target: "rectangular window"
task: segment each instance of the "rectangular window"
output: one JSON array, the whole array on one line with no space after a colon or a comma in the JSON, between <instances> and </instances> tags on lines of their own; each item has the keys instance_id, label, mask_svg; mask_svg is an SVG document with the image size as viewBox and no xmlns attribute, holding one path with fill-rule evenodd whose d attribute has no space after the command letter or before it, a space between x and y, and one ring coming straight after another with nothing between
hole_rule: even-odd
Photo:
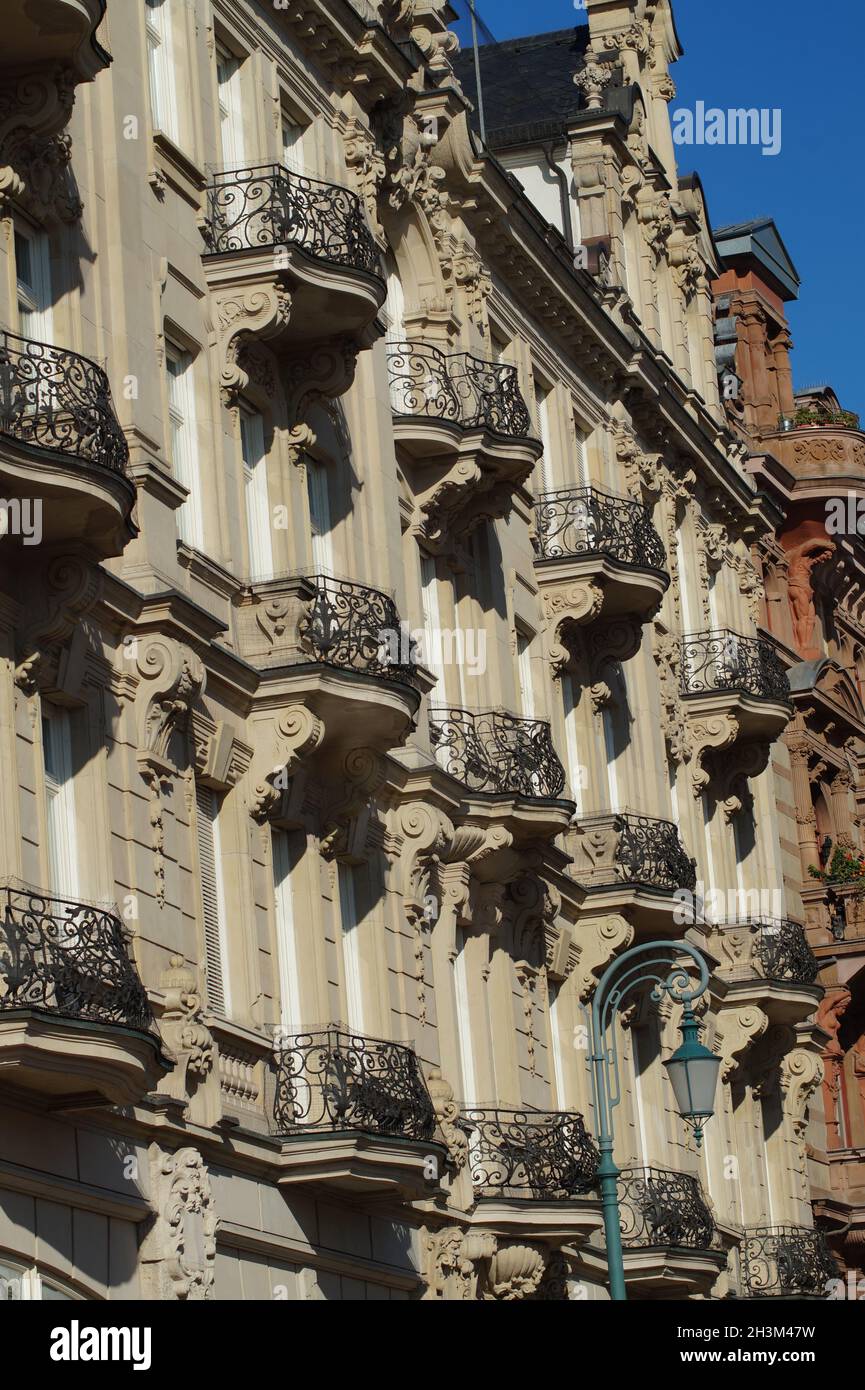
<instances>
[{"instance_id":1,"label":"rectangular window","mask_svg":"<svg viewBox=\"0 0 865 1390\"><path fill-rule=\"evenodd\" d=\"M48 862L51 891L62 898L76 899L80 891L77 833L78 828L73 777L72 734L69 711L47 704L43 708L42 728Z\"/></svg>"},{"instance_id":2,"label":"rectangular window","mask_svg":"<svg viewBox=\"0 0 865 1390\"><path fill-rule=\"evenodd\" d=\"M536 403L543 453L538 463L537 487L540 492L551 492L554 488L554 477L552 443L550 423L550 392L539 385L536 390Z\"/></svg>"},{"instance_id":3,"label":"rectangular window","mask_svg":"<svg viewBox=\"0 0 865 1390\"><path fill-rule=\"evenodd\" d=\"M22 229L15 229L14 239L19 325L21 335L42 342L51 342L53 334L53 322L49 240L46 234Z\"/></svg>"},{"instance_id":4,"label":"rectangular window","mask_svg":"<svg viewBox=\"0 0 865 1390\"><path fill-rule=\"evenodd\" d=\"M198 550L203 549L203 526L195 408L194 363L191 354L168 345L166 357L169 415L171 464L176 478L188 491L188 497L176 514L179 536L185 543Z\"/></svg>"},{"instance_id":5,"label":"rectangular window","mask_svg":"<svg viewBox=\"0 0 865 1390\"><path fill-rule=\"evenodd\" d=\"M289 171L302 175L307 174L305 144L304 140L305 132L303 127L284 114L282 121L281 131L282 143L282 162Z\"/></svg>"},{"instance_id":6,"label":"rectangular window","mask_svg":"<svg viewBox=\"0 0 865 1390\"><path fill-rule=\"evenodd\" d=\"M345 986L346 1021L350 1029L362 1032L364 1027L363 992L362 988L363 970L361 956L356 866L340 862L338 868L339 898L343 971Z\"/></svg>"},{"instance_id":7,"label":"rectangular window","mask_svg":"<svg viewBox=\"0 0 865 1390\"><path fill-rule=\"evenodd\" d=\"M578 486L585 487L589 485L589 478L587 444L587 434L575 417L574 422L576 461Z\"/></svg>"},{"instance_id":8,"label":"rectangular window","mask_svg":"<svg viewBox=\"0 0 865 1390\"><path fill-rule=\"evenodd\" d=\"M421 594L423 615L424 637L423 664L437 677L437 684L432 695L433 703L446 700L445 676L442 655L441 624L438 600L436 562L434 558L421 552L420 557Z\"/></svg>"},{"instance_id":9,"label":"rectangular window","mask_svg":"<svg viewBox=\"0 0 865 1390\"><path fill-rule=\"evenodd\" d=\"M243 118L242 83L242 64L238 57L220 45L217 50L217 73L220 133L223 160L226 168L235 169L243 166L246 158Z\"/></svg>"},{"instance_id":10,"label":"rectangular window","mask_svg":"<svg viewBox=\"0 0 865 1390\"><path fill-rule=\"evenodd\" d=\"M163 132L179 145L181 136L177 102L178 74L175 61L172 4L174 0L146 0L146 25L149 79L153 128Z\"/></svg>"},{"instance_id":11,"label":"rectangular window","mask_svg":"<svg viewBox=\"0 0 865 1390\"><path fill-rule=\"evenodd\" d=\"M213 790L196 783L196 818L199 867L205 946L207 1000L214 1012L226 1016L230 1013L231 1005L228 972L228 950L224 896L222 874L218 800Z\"/></svg>"},{"instance_id":12,"label":"rectangular window","mask_svg":"<svg viewBox=\"0 0 865 1390\"><path fill-rule=\"evenodd\" d=\"M333 559L330 506L327 467L308 457L306 463L307 485L312 539L312 559L316 570L325 573L332 571Z\"/></svg>"},{"instance_id":13,"label":"rectangular window","mask_svg":"<svg viewBox=\"0 0 865 1390\"><path fill-rule=\"evenodd\" d=\"M521 713L526 718L534 718L535 708L531 652L531 639L526 635L517 631L517 662Z\"/></svg>"},{"instance_id":14,"label":"rectangular window","mask_svg":"<svg viewBox=\"0 0 865 1390\"><path fill-rule=\"evenodd\" d=\"M259 579L272 578L274 570L271 522L263 419L261 415L243 411L241 415L240 424L242 454L243 458L250 576Z\"/></svg>"},{"instance_id":15,"label":"rectangular window","mask_svg":"<svg viewBox=\"0 0 865 1390\"><path fill-rule=\"evenodd\" d=\"M278 974L280 987L280 1023L287 1033L303 1031L304 1023L300 990L300 975L299 954L296 933L296 916L292 877L300 856L299 840L284 830L273 828L271 832L272 840L277 957Z\"/></svg>"},{"instance_id":16,"label":"rectangular window","mask_svg":"<svg viewBox=\"0 0 865 1390\"><path fill-rule=\"evenodd\" d=\"M578 814L582 814L584 809L584 791L588 784L587 770L580 756L578 730L578 697L575 685L575 677L569 672L565 672L562 677L562 685L567 758L571 792L572 797L576 804Z\"/></svg>"}]
</instances>

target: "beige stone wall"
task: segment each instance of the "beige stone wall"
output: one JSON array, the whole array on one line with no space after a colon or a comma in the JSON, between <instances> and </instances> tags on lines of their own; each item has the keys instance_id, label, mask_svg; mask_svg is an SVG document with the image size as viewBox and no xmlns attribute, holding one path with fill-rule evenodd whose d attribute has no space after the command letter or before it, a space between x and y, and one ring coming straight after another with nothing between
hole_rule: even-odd
<instances>
[{"instance_id":1,"label":"beige stone wall","mask_svg":"<svg viewBox=\"0 0 865 1390\"><path fill-rule=\"evenodd\" d=\"M81 1296L329 1299L504 1296L605 1297L599 1203L590 1199L564 1221L550 1201L477 1201L454 1107L581 1112L594 1129L581 1008L614 954L640 939L684 934L671 890L645 893L602 871L613 842L588 841L582 823L616 810L672 823L707 892L780 892L795 830L774 808L768 747L782 728L726 707L697 718L679 696L676 652L681 635L715 628L755 636L760 618L749 546L770 523L720 415L713 361L705 211L691 193L678 196L666 105L674 39L666 4L657 6L653 33L643 4L588 8L593 40L637 24L620 58L648 95L627 137L598 130L571 145L584 233L611 239L612 285L594 281L549 244L534 211L472 143L435 3L403 7L426 66L415 73L391 40L315 0L309 22L244 3L166 3L175 26L177 141L154 129L148 93L146 17L111 4L100 35L114 62L78 91L68 127L80 217L36 223L24 192L4 203L0 320L19 332L13 229L28 220L50 240L53 341L105 362L137 489L133 531L98 558L86 533L22 554L4 582L0 737L14 795L0 809L3 868L12 880L54 891L42 718L48 704L68 712L79 900L117 905L175 1068L121 1108L44 1115L37 1087L22 1115L0 1118L0 1257L36 1265ZM383 282L255 253L204 258L205 185L225 159L218 132L217 47L239 56L246 163L280 160L280 115L303 125L306 174L357 189L403 293L405 338L512 364L530 412L547 389L548 481L558 491L587 483L645 507L663 543L670 583L651 600L629 573L575 565L558 578L534 562L540 421L525 438L436 439L431 428L397 429L391 409ZM697 928L715 969L705 1035L726 1061L718 1111L699 1155L676 1114L661 1062L677 1046L678 1012L644 1005L622 1030L618 1162L700 1176L728 1247L745 1226L809 1223L802 1123L819 1071L807 1022L816 999L796 996L781 1009L746 949L725 951L726 934ZM400 616L417 629L434 610L420 571L433 572L437 626L485 642L485 664L453 661L418 695L386 679L279 665L281 652L297 657L295 588L261 594L249 538L240 427L245 409L262 416L273 576L316 572L307 473L327 473L332 573L393 593ZM423 1151L376 1158L385 1193L332 1174L326 1140L303 1149L273 1134L274 1037L331 1022L414 1047L432 1088L440 1125L427 1174ZM436 762L430 736L430 704L545 720L568 777L562 796L477 795ZM177 533L186 494L172 447L167 360L188 353L198 546ZM217 798L223 1007L209 944L199 821L206 796ZM725 1292L736 1263L677 1254L681 1293ZM274 879L277 842L289 855L293 927L280 922ZM302 323L310 305L336 328L319 340ZM664 1296L664 1288L635 1276L635 1296ZM585 478L579 474L573 420L585 437Z\"/></svg>"}]
</instances>

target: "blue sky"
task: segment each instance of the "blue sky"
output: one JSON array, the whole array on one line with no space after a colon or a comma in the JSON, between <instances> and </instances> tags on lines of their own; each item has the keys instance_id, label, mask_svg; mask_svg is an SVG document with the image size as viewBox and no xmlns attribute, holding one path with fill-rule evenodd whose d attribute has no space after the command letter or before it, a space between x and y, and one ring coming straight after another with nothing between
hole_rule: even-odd
<instances>
[{"instance_id":1,"label":"blue sky","mask_svg":"<svg viewBox=\"0 0 865 1390\"><path fill-rule=\"evenodd\" d=\"M793 367L797 388L823 381L833 383L844 407L865 413L863 334L865 327L865 274L859 258L865 249L865 196L859 112L865 67L865 4L857 0L761 0L674 0L674 13L685 56L672 69L679 93L671 109L705 102L707 106L781 109L782 149L776 157L764 156L758 147L679 147L680 171L700 173L714 226L764 215L773 216L802 281L799 301L788 306L794 342ZM497 39L569 27L586 19L570 0L478 0L478 11ZM453 0L461 12L466 0Z\"/></svg>"}]
</instances>

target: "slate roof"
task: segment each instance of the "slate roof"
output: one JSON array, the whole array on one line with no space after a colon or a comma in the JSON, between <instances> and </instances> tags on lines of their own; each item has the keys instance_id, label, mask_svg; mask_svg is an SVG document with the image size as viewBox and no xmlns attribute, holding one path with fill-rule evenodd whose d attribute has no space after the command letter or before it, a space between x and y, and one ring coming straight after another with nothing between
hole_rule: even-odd
<instances>
[{"instance_id":1,"label":"slate roof","mask_svg":"<svg viewBox=\"0 0 865 1390\"><path fill-rule=\"evenodd\" d=\"M743 258L753 259L758 262L774 283L783 300L787 301L797 298L800 285L800 278L773 219L768 216L714 229L713 236L719 256L723 262L730 263Z\"/></svg>"},{"instance_id":2,"label":"slate roof","mask_svg":"<svg viewBox=\"0 0 865 1390\"><path fill-rule=\"evenodd\" d=\"M557 132L585 107L582 96L572 79L582 65L589 38L588 25L481 46L479 54L488 145L500 147L539 140ZM456 57L454 63L456 73L475 110L471 121L475 129L479 128L474 52L467 46ZM620 109L624 99L629 107L634 95L621 87L607 89L609 109Z\"/></svg>"}]
</instances>

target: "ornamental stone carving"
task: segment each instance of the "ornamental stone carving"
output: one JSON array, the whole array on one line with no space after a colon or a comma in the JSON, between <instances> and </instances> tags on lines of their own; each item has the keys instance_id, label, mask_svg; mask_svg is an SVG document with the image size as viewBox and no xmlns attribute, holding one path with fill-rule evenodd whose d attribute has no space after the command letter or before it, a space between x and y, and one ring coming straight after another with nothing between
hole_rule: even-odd
<instances>
[{"instance_id":1,"label":"ornamental stone carving","mask_svg":"<svg viewBox=\"0 0 865 1390\"><path fill-rule=\"evenodd\" d=\"M489 1232L467 1232L457 1227L448 1227L440 1231L426 1233L424 1240L424 1277L426 1285L422 1300L477 1301L479 1294L479 1287L486 1279L490 1263L495 1255L497 1247L496 1237Z\"/></svg>"},{"instance_id":2,"label":"ornamental stone carving","mask_svg":"<svg viewBox=\"0 0 865 1390\"><path fill-rule=\"evenodd\" d=\"M174 1060L173 1070L167 1073L160 1086L160 1091L188 1104L197 1085L211 1073L213 1066L213 1037L202 1020L202 998L195 975L187 966L182 955L172 955L167 969L161 973L159 984L165 995L159 1024L161 1035Z\"/></svg>"},{"instance_id":3,"label":"ornamental stone carving","mask_svg":"<svg viewBox=\"0 0 865 1390\"><path fill-rule=\"evenodd\" d=\"M199 1151L189 1146L167 1154L155 1142L150 1149L152 1199L156 1213L154 1224L145 1238L141 1251L142 1273L147 1299L167 1301L203 1301L213 1298L214 1268L218 1222L207 1168Z\"/></svg>"},{"instance_id":4,"label":"ornamental stone carving","mask_svg":"<svg viewBox=\"0 0 865 1390\"><path fill-rule=\"evenodd\" d=\"M97 604L103 590L103 575L99 567L77 556L58 556L49 563L45 579L46 594L42 612L24 626L18 642L17 661L14 678L16 686L28 696L41 689L47 695L59 689L69 696L76 695L84 673L84 660L89 647L85 618Z\"/></svg>"}]
</instances>

